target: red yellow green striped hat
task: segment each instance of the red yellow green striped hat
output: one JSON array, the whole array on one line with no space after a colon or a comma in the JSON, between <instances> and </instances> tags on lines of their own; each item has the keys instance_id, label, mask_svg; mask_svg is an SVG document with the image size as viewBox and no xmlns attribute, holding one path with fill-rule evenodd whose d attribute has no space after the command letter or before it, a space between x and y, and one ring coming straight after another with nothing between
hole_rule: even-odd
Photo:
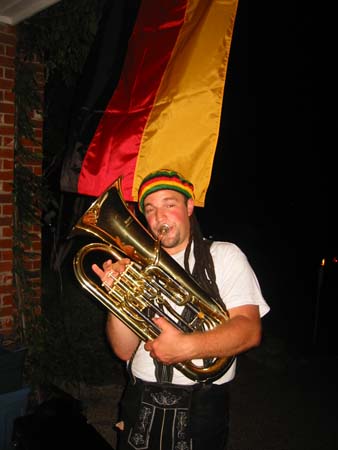
<instances>
[{"instance_id":1,"label":"red yellow green striped hat","mask_svg":"<svg viewBox=\"0 0 338 450\"><path fill-rule=\"evenodd\" d=\"M144 178L139 188L138 195L138 205L141 212L144 213L144 201L146 197L150 194L159 190L165 190L163 189L173 190L182 193L185 197L190 198L194 198L194 187L192 183L185 179L182 175L175 171L166 169L162 169L151 173Z\"/></svg>"}]
</instances>

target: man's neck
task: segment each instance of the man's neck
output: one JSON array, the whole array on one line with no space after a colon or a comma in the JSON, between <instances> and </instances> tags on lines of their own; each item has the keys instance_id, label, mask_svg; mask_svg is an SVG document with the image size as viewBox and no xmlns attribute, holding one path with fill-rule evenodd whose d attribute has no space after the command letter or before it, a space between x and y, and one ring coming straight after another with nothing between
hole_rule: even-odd
<instances>
[{"instance_id":1,"label":"man's neck","mask_svg":"<svg viewBox=\"0 0 338 450\"><path fill-rule=\"evenodd\" d=\"M171 248L167 248L163 247L163 248L168 254L172 256L177 254L185 250L187 246L185 243L178 246Z\"/></svg>"}]
</instances>

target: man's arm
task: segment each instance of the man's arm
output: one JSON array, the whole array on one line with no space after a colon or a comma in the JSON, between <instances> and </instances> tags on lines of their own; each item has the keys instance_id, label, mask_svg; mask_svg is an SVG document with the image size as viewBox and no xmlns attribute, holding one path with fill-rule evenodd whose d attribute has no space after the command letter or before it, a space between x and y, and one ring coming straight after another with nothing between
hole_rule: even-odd
<instances>
[{"instance_id":1,"label":"man's arm","mask_svg":"<svg viewBox=\"0 0 338 450\"><path fill-rule=\"evenodd\" d=\"M126 361L130 359L139 344L140 338L119 319L111 313L109 311L106 324L106 333L108 341L114 352L119 358ZM113 278L109 277L109 272L114 276L116 276L124 271L126 265L131 261L127 258L124 258L117 262L113 263L112 260L108 260L103 263L102 270L98 265L93 264L92 269L101 280L106 282L107 287L113 283Z\"/></svg>"},{"instance_id":2,"label":"man's arm","mask_svg":"<svg viewBox=\"0 0 338 450\"><path fill-rule=\"evenodd\" d=\"M106 332L109 344L110 344L115 354L121 359L125 361L130 359L139 344L140 340L136 334L124 324L121 320L116 317L111 313L109 313L107 318L106 327Z\"/></svg>"},{"instance_id":3,"label":"man's arm","mask_svg":"<svg viewBox=\"0 0 338 450\"><path fill-rule=\"evenodd\" d=\"M188 360L212 357L229 357L234 356L260 344L262 331L258 305L245 305L227 310L231 318L223 324L205 332L183 333L171 325L162 317L153 319L161 330L161 334L155 339L145 344L145 349L150 352L151 356L166 364L174 364ZM140 341L137 335L120 320L109 312L106 329L108 340L116 355L123 360L129 360L136 349ZM112 271L117 274L123 271L126 264L131 260L125 259L113 264L110 259L103 264L103 270L94 264L92 270L103 280L107 280L108 272Z\"/></svg>"},{"instance_id":4,"label":"man's arm","mask_svg":"<svg viewBox=\"0 0 338 450\"><path fill-rule=\"evenodd\" d=\"M211 357L227 357L234 356L260 344L262 331L258 305L245 305L229 310L230 319L226 322L210 330L203 332L196 332L189 334L185 334L179 331L171 325L163 318L154 319L156 323L162 330L160 335L154 340L146 342L145 349L150 352L151 356L166 364L173 364L189 360L206 358Z\"/></svg>"}]
</instances>

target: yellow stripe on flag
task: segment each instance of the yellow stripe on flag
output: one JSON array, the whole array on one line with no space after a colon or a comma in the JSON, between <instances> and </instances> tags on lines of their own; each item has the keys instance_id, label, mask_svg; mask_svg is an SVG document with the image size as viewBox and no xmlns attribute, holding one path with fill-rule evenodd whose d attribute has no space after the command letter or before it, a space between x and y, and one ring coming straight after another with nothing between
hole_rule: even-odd
<instances>
[{"instance_id":1,"label":"yellow stripe on flag","mask_svg":"<svg viewBox=\"0 0 338 450\"><path fill-rule=\"evenodd\" d=\"M238 0L189 0L184 23L177 40L172 55L162 79L153 107L144 130L135 170L132 196L136 202L138 188L143 178L151 172L163 168L176 170L195 185L195 206L204 206L205 198L210 181L214 157L218 138L225 81Z\"/></svg>"}]
</instances>

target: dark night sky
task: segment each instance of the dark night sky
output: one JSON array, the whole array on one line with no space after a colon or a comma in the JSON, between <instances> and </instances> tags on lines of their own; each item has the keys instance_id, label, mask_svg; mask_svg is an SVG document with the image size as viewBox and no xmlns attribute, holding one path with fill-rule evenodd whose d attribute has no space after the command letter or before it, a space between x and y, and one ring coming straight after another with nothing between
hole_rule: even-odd
<instances>
[{"instance_id":1,"label":"dark night sky","mask_svg":"<svg viewBox=\"0 0 338 450\"><path fill-rule=\"evenodd\" d=\"M216 153L213 173L204 208L199 210L198 214L205 234L221 239L233 241L246 253L258 276L265 296L272 308L267 320L267 326L295 341L299 340L299 346L305 345L311 340L317 291L318 269L322 258L332 256L337 249L333 231L333 215L330 210L329 183L325 169L326 154L321 150L320 154L312 149L313 131L315 124L312 103L312 50L309 39L312 25L311 11L300 8L300 2L290 11L279 10L276 4L257 12L251 2L240 0L227 75L222 120L218 147ZM332 297L320 300L324 303L332 301Z\"/></svg>"}]
</instances>

